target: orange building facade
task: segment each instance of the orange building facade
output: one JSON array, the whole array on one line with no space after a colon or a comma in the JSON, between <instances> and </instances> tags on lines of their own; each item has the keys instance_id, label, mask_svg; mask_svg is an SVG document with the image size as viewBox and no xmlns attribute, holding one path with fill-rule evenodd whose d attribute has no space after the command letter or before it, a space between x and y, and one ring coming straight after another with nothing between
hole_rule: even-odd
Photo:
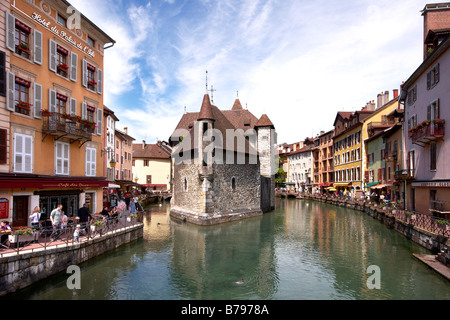
<instances>
[{"instance_id":1,"label":"orange building facade","mask_svg":"<svg viewBox=\"0 0 450 320\"><path fill-rule=\"evenodd\" d=\"M1 126L0 138L4 138L0 143L6 156L0 167L0 220L6 220L15 226L31 225L28 216L37 205L48 215L60 202L67 216L75 216L79 207L84 203L88 203L91 212L99 212L102 206L103 188L109 186L104 174L104 159L103 93L103 68L104 49L114 44L113 40L66 1L48 0L11 0L2 10L4 21L1 39L4 52L7 57L4 67L4 76L6 80L4 100L0 100L0 123L8 122L8 126Z\"/></svg>"}]
</instances>

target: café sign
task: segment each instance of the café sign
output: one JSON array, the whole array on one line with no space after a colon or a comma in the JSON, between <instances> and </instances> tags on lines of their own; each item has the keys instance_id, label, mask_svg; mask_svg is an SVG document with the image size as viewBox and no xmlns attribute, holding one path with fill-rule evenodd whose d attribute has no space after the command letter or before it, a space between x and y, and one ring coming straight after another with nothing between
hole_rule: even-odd
<instances>
[{"instance_id":1,"label":"caf\u00e9 sign","mask_svg":"<svg viewBox=\"0 0 450 320\"><path fill-rule=\"evenodd\" d=\"M450 187L450 182L418 182L411 185L414 187Z\"/></svg>"},{"instance_id":2,"label":"caf\u00e9 sign","mask_svg":"<svg viewBox=\"0 0 450 320\"><path fill-rule=\"evenodd\" d=\"M63 31L58 30L57 26L56 25L52 26L50 21L48 21L39 14L35 12L34 12L31 17L33 19L46 28L62 39L69 43L86 54L93 58L95 57L95 54L93 50L87 46L86 46L81 43L82 42L78 43L72 38L72 35L68 35L65 31L61 30Z\"/></svg>"}]
</instances>

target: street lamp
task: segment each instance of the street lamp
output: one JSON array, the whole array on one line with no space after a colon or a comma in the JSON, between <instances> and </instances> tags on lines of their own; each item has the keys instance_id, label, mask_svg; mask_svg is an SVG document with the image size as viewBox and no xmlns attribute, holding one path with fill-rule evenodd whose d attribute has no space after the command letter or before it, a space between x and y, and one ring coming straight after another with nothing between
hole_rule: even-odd
<instances>
[{"instance_id":1,"label":"street lamp","mask_svg":"<svg viewBox=\"0 0 450 320\"><path fill-rule=\"evenodd\" d=\"M102 150L102 153L105 152L109 155L111 152L111 161L109 163L111 168L115 168L116 164L116 162L114 158L114 152L113 148L109 147L107 147Z\"/></svg>"}]
</instances>

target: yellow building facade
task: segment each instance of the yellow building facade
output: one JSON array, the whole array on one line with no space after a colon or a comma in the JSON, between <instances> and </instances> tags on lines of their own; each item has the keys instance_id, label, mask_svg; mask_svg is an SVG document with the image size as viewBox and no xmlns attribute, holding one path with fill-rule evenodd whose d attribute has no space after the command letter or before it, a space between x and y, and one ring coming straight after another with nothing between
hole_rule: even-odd
<instances>
[{"instance_id":1,"label":"yellow building facade","mask_svg":"<svg viewBox=\"0 0 450 320\"><path fill-rule=\"evenodd\" d=\"M5 68L6 88L4 110L10 117L7 138L8 164L0 174L0 198L7 203L7 208L0 216L14 225L30 225L28 217L36 205L48 215L60 202L67 216L74 216L81 205L86 202L92 212L99 212L102 206L103 188L109 186L104 176L103 99L103 67L104 49L114 43L112 39L74 8L66 1L48 0L16 1L10 0L9 11L5 11L5 48L8 52L10 64Z\"/></svg>"}]
</instances>

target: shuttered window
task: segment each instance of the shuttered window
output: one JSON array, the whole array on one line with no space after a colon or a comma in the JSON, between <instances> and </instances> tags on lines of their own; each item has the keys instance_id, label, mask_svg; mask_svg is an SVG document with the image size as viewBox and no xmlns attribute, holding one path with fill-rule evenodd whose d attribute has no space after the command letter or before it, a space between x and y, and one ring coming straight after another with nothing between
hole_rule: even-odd
<instances>
[{"instance_id":1,"label":"shuttered window","mask_svg":"<svg viewBox=\"0 0 450 320\"><path fill-rule=\"evenodd\" d=\"M5 129L0 129L0 164L7 164L7 150L8 152L7 145L7 130Z\"/></svg>"},{"instance_id":2,"label":"shuttered window","mask_svg":"<svg viewBox=\"0 0 450 320\"><path fill-rule=\"evenodd\" d=\"M55 142L55 174L68 175L69 175L69 166L70 148L69 150L70 145L66 143L59 142Z\"/></svg>"},{"instance_id":3,"label":"shuttered window","mask_svg":"<svg viewBox=\"0 0 450 320\"><path fill-rule=\"evenodd\" d=\"M33 155L32 157L33 140L32 136L15 133L14 138L14 158L13 168L14 172L19 173L32 173L32 167Z\"/></svg>"},{"instance_id":4,"label":"shuttered window","mask_svg":"<svg viewBox=\"0 0 450 320\"><path fill-rule=\"evenodd\" d=\"M0 52L0 96L6 96L6 57L5 52L1 51Z\"/></svg>"},{"instance_id":5,"label":"shuttered window","mask_svg":"<svg viewBox=\"0 0 450 320\"><path fill-rule=\"evenodd\" d=\"M436 170L437 166L437 144L435 143L431 143L430 146L430 170Z\"/></svg>"},{"instance_id":6,"label":"shuttered window","mask_svg":"<svg viewBox=\"0 0 450 320\"><path fill-rule=\"evenodd\" d=\"M86 155L85 172L86 176L96 176L96 149L92 148L86 148Z\"/></svg>"}]
</instances>

